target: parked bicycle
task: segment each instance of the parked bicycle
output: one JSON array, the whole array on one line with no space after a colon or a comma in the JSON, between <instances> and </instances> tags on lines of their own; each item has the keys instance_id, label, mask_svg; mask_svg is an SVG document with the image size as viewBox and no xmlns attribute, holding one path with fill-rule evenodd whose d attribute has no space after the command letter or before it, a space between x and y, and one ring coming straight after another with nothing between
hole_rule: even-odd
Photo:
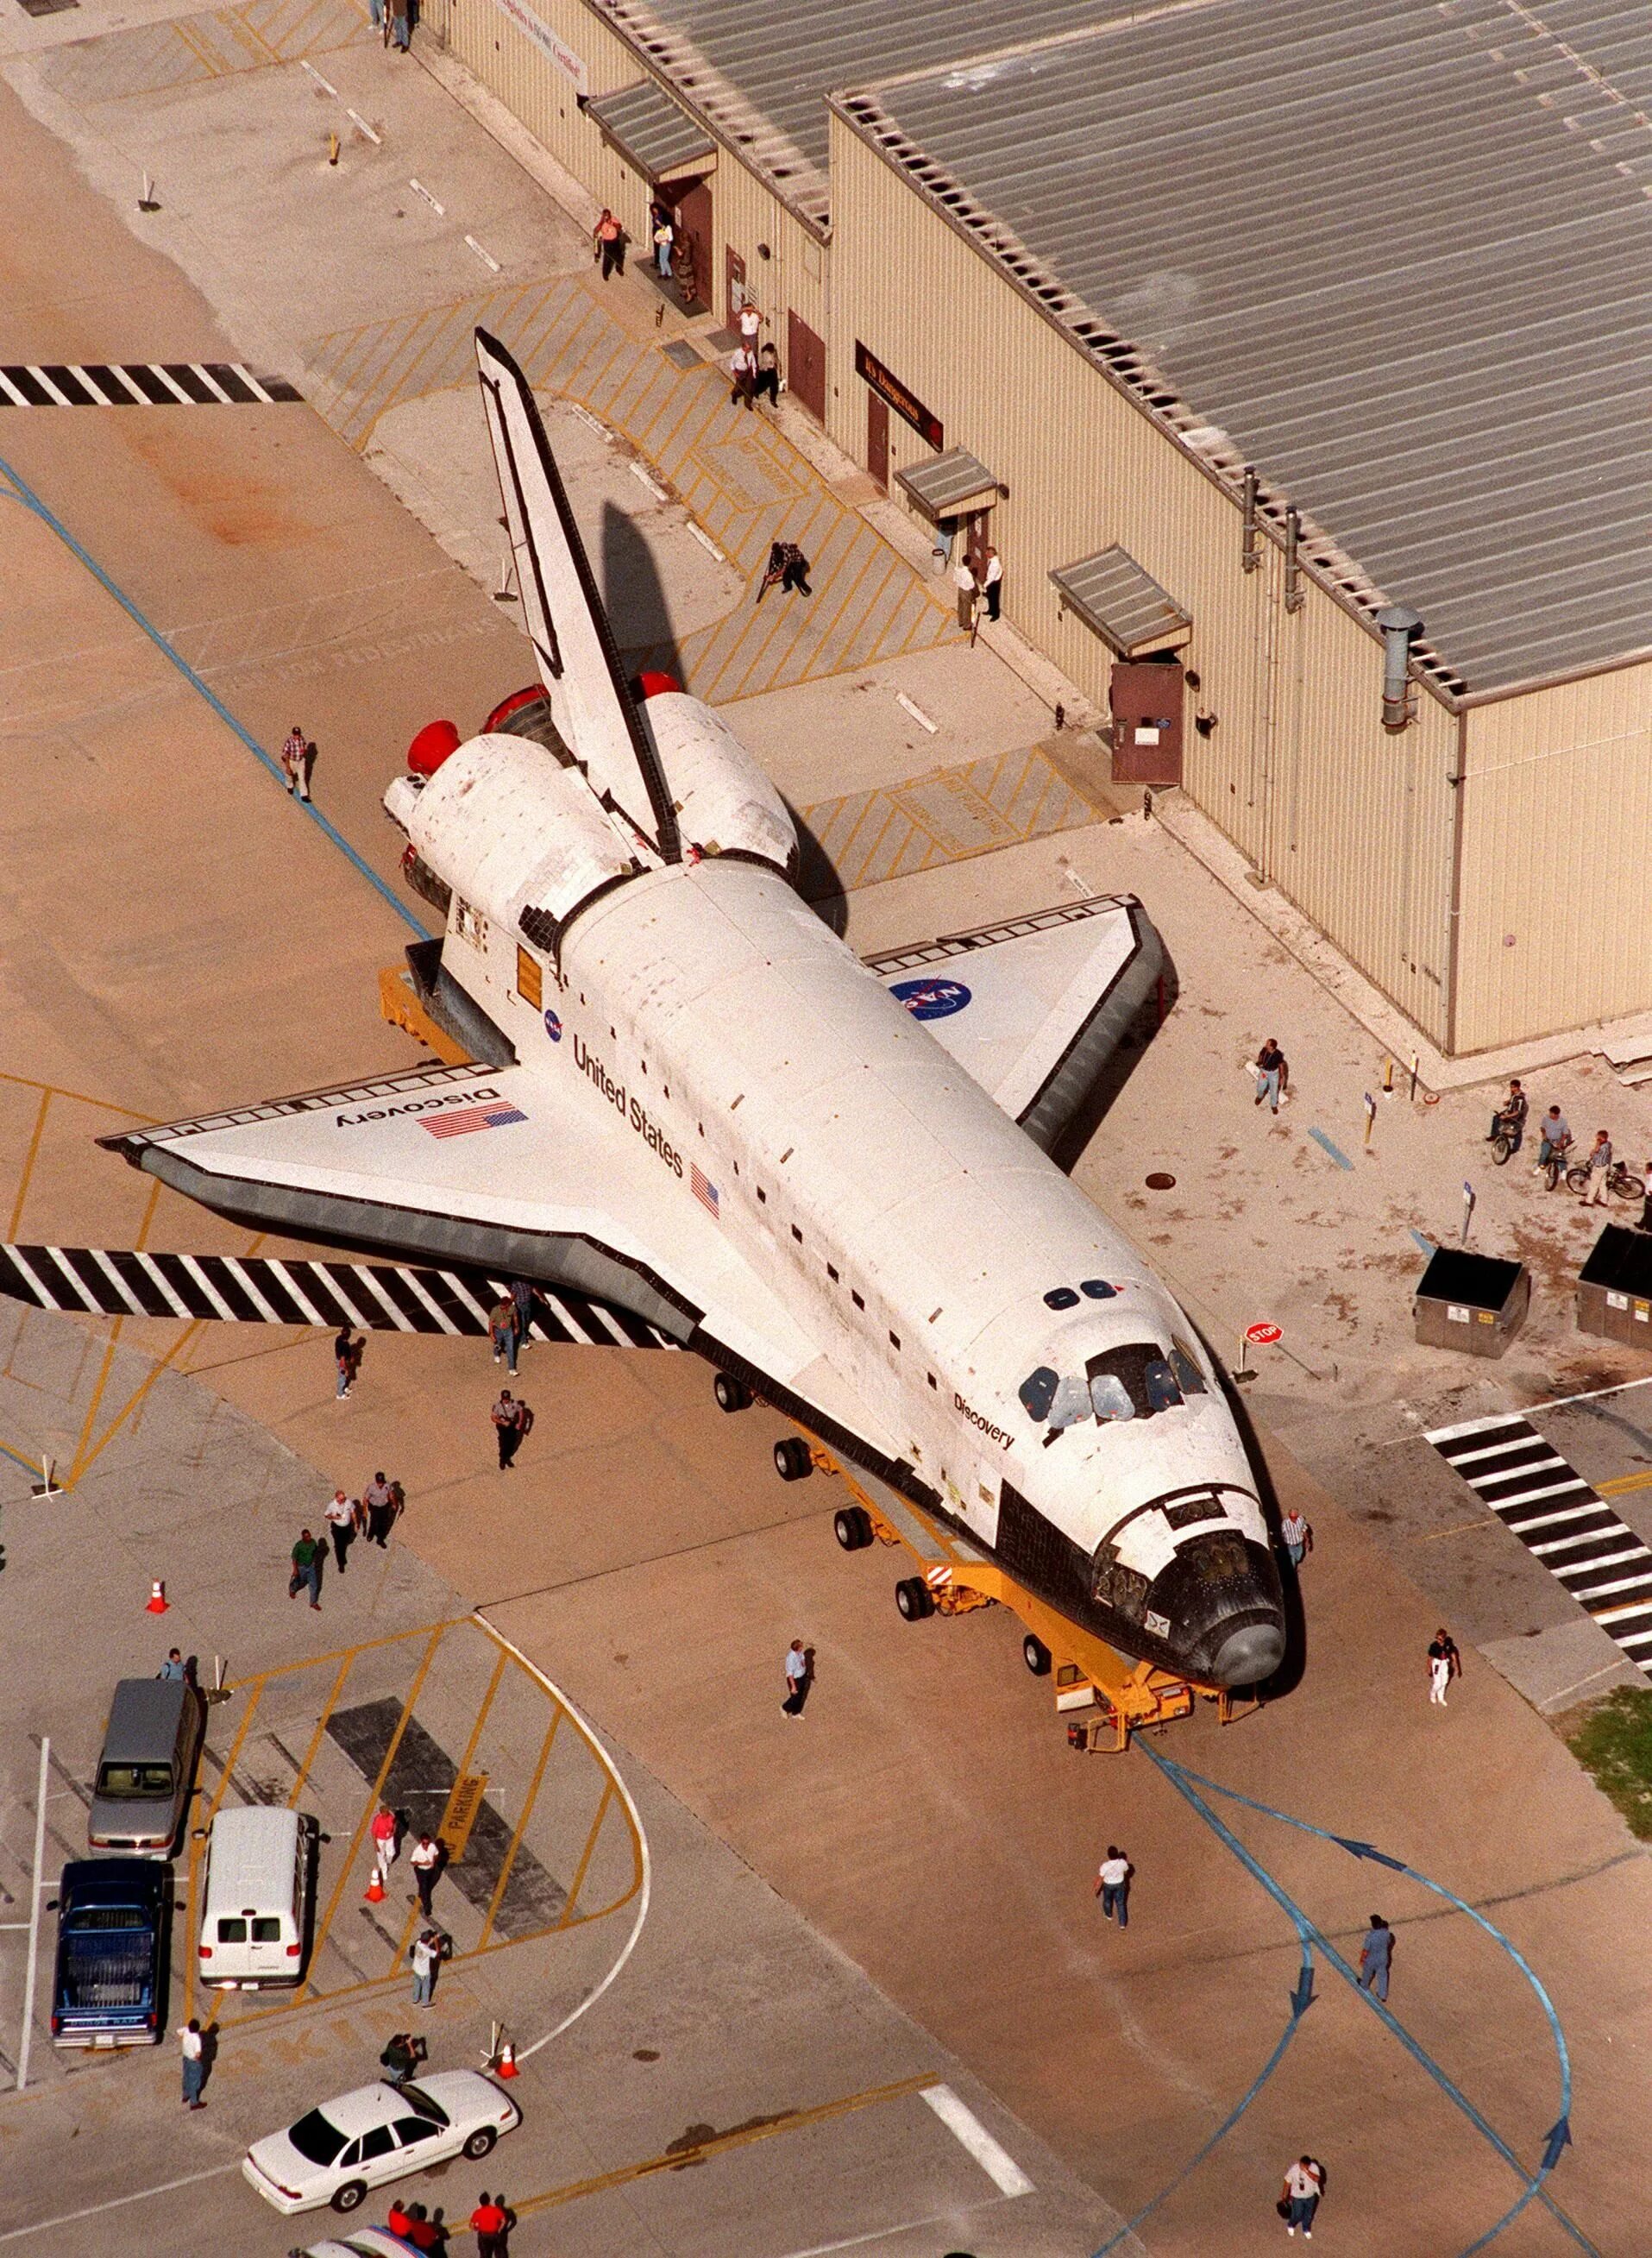
<instances>
[{"instance_id":1,"label":"parked bicycle","mask_svg":"<svg viewBox=\"0 0 1652 2258\"><path fill-rule=\"evenodd\" d=\"M1646 1196L1643 1174L1615 1161L1607 1171L1606 1188L1609 1194L1622 1200L1639 1202ZM1565 1166L1564 1179L1568 1189L1580 1196L1585 1196L1591 1189L1591 1171L1585 1162ZM1550 1172L1548 1188L1554 1189L1555 1174Z\"/></svg>"}]
</instances>

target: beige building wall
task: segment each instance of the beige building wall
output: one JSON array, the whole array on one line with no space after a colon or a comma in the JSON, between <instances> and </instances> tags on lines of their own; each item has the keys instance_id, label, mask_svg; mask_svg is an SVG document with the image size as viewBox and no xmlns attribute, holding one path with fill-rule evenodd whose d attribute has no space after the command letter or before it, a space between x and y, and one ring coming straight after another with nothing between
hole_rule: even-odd
<instances>
[{"instance_id":1,"label":"beige building wall","mask_svg":"<svg viewBox=\"0 0 1652 2258\"><path fill-rule=\"evenodd\" d=\"M866 387L853 368L857 337L944 423L946 444L968 447L1010 491L994 512L994 538L1005 562L1004 610L1016 627L1105 707L1113 656L1077 619L1062 614L1048 572L1118 542L1193 617L1193 640L1181 656L1199 682L1188 694L1185 788L1257 867L1310 917L1436 1043L1444 1043L1457 720L1419 685L1414 725L1395 738L1380 728L1381 643L1329 593L1304 578L1302 608L1285 612L1282 551L1268 540L1260 571L1240 569L1241 514L1235 501L888 164L833 115L833 297L829 360L832 434L857 461L866 461ZM922 437L891 414L891 470L929 454ZM1208 736L1193 728L1195 709L1216 718Z\"/></svg>"},{"instance_id":2,"label":"beige building wall","mask_svg":"<svg viewBox=\"0 0 1652 2258\"><path fill-rule=\"evenodd\" d=\"M619 217L630 236L632 259L648 260L649 183L622 160L578 105L578 85L520 22L525 17L539 25L584 65L589 96L614 92L649 76L633 50L579 0L510 0L508 10L495 0L423 0L423 25L523 123L549 153ZM746 289L769 317L783 369L787 362L789 308L824 338L826 252L822 244L755 175L725 147L720 147L708 175L713 217L713 273L705 280L712 306L720 315L725 309L726 247L731 245L746 263Z\"/></svg>"},{"instance_id":3,"label":"beige building wall","mask_svg":"<svg viewBox=\"0 0 1652 2258\"><path fill-rule=\"evenodd\" d=\"M1652 837L1652 663L1470 708L1465 717L1466 778L1463 790L1462 920L1457 1047L1468 1052L1645 1010L1652 998L1652 936L1647 843Z\"/></svg>"}]
</instances>

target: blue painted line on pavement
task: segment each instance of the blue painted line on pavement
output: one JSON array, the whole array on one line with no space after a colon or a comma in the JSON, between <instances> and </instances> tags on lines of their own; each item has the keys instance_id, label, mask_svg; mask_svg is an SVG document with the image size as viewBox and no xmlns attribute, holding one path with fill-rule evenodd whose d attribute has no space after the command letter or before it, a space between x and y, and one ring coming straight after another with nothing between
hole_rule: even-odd
<instances>
[{"instance_id":1,"label":"blue painted line on pavement","mask_svg":"<svg viewBox=\"0 0 1652 2258\"><path fill-rule=\"evenodd\" d=\"M44 1480L43 1468L38 1461L32 1460L9 1446L0 1442L0 1454L32 1474L39 1475Z\"/></svg>"},{"instance_id":2,"label":"blue painted line on pavement","mask_svg":"<svg viewBox=\"0 0 1652 2258\"><path fill-rule=\"evenodd\" d=\"M0 457L0 472L10 483L15 498L47 525L276 781L286 784L279 763L256 740L177 650L4 458ZM294 800L294 806L315 824L386 903L398 918L422 940L431 938L427 929L408 910L393 890L313 803Z\"/></svg>"},{"instance_id":3,"label":"blue painted line on pavement","mask_svg":"<svg viewBox=\"0 0 1652 2258\"><path fill-rule=\"evenodd\" d=\"M1522 2181L1522 2191L1509 2211L1461 2253L1458 2258L1476 2258L1536 2198L1587 2258L1601 2258L1596 2247L1556 2203L1544 2184L1570 2141L1571 2066L1563 2029L1545 1988L1515 1945L1471 1906L1440 1884L1372 1845L1342 1836L1186 1770L1138 1737L1135 1743L1292 1921L1310 1966L1315 1952L1345 1980ZM1201 1788L1322 1841L1333 1842L1358 1857L1371 1857L1415 1881L1465 1914L1507 1953L1526 1978L1544 2011L1556 2050L1561 2087L1559 2117L1546 2136L1543 2157L1536 2171L1529 2173L1508 2144L1443 2070L1386 2008L1359 1984L1358 1973L1197 1792ZM1308 2004L1301 1978L1290 2022L1265 2068L1224 2123L1142 2212L1095 2254L1103 2258L1204 2159L1236 2121L1277 2067Z\"/></svg>"},{"instance_id":4,"label":"blue painted line on pavement","mask_svg":"<svg viewBox=\"0 0 1652 2258\"><path fill-rule=\"evenodd\" d=\"M1431 1257L1437 1250L1436 1243L1431 1240L1422 1232L1414 1227L1411 1227L1411 1235L1414 1242L1424 1253Z\"/></svg>"},{"instance_id":5,"label":"blue painted line on pavement","mask_svg":"<svg viewBox=\"0 0 1652 2258\"><path fill-rule=\"evenodd\" d=\"M1308 1128L1308 1134L1329 1156L1343 1169L1351 1171L1354 1164L1330 1140L1325 1133L1316 1126Z\"/></svg>"}]
</instances>

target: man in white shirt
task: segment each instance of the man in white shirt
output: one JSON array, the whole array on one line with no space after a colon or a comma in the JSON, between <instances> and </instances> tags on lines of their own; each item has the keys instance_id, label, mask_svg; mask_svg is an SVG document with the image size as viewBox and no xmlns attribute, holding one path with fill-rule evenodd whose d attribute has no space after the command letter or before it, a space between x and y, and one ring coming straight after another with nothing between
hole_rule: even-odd
<instances>
[{"instance_id":1,"label":"man in white shirt","mask_svg":"<svg viewBox=\"0 0 1652 2258\"><path fill-rule=\"evenodd\" d=\"M1300 2226L1305 2240L1312 2239L1312 2223L1323 2191L1324 2168L1305 2154L1286 2169L1281 2198L1289 2205L1287 2225L1287 2236L1294 2239Z\"/></svg>"},{"instance_id":2,"label":"man in white shirt","mask_svg":"<svg viewBox=\"0 0 1652 2258\"><path fill-rule=\"evenodd\" d=\"M1128 1926L1128 1895L1131 1868L1129 1861L1117 1845L1109 1845L1106 1858L1101 1864L1095 1893L1101 1899L1103 1916L1110 1920L1116 1918L1121 1929Z\"/></svg>"},{"instance_id":3,"label":"man in white shirt","mask_svg":"<svg viewBox=\"0 0 1652 2258\"><path fill-rule=\"evenodd\" d=\"M967 557L961 557L953 572L957 597L957 616L959 628L965 633L974 634L979 593L975 574Z\"/></svg>"},{"instance_id":4,"label":"man in white shirt","mask_svg":"<svg viewBox=\"0 0 1652 2258\"><path fill-rule=\"evenodd\" d=\"M410 1857L421 1912L426 1921L432 1917L431 1894L443 1863L443 1855L440 1845L429 1834L422 1833Z\"/></svg>"},{"instance_id":5,"label":"man in white shirt","mask_svg":"<svg viewBox=\"0 0 1652 2258\"><path fill-rule=\"evenodd\" d=\"M1280 1537L1293 1569L1300 1569L1306 1553L1312 1548L1312 1529L1306 1517L1294 1507L1281 1518Z\"/></svg>"},{"instance_id":6,"label":"man in white shirt","mask_svg":"<svg viewBox=\"0 0 1652 2258\"><path fill-rule=\"evenodd\" d=\"M784 1659L783 1668L786 1685L786 1697L783 1703L783 1714L794 1718L802 1716L812 1679L812 1674L808 1654L801 1639L793 1639Z\"/></svg>"},{"instance_id":7,"label":"man in white shirt","mask_svg":"<svg viewBox=\"0 0 1652 2258\"><path fill-rule=\"evenodd\" d=\"M995 548L989 545L986 550L984 564L981 578L981 583L986 601L988 621L996 622L1000 617L1001 599L1003 568L1002 560Z\"/></svg>"},{"instance_id":8,"label":"man in white shirt","mask_svg":"<svg viewBox=\"0 0 1652 2258\"><path fill-rule=\"evenodd\" d=\"M344 1573L348 1551L358 1530L361 1509L358 1502L349 1499L342 1489L338 1489L324 1509L324 1517L331 1537L337 1571L341 1576Z\"/></svg>"},{"instance_id":9,"label":"man in white shirt","mask_svg":"<svg viewBox=\"0 0 1652 2258\"><path fill-rule=\"evenodd\" d=\"M415 1938L408 1954L413 1971L413 2003L415 2006L429 2005L432 2001L436 1971L442 1957L441 1938L433 1929L426 1928Z\"/></svg>"},{"instance_id":10,"label":"man in white shirt","mask_svg":"<svg viewBox=\"0 0 1652 2258\"><path fill-rule=\"evenodd\" d=\"M191 2019L181 2034L182 2086L182 2106L197 2111L206 2105L201 2096L207 2070L204 2038L198 2020Z\"/></svg>"}]
</instances>

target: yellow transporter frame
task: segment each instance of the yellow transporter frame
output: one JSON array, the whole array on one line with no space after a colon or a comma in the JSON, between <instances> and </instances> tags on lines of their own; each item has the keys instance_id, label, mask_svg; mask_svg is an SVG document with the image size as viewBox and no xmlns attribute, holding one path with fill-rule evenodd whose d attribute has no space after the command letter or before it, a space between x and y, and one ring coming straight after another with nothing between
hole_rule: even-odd
<instances>
[{"instance_id":1,"label":"yellow transporter frame","mask_svg":"<svg viewBox=\"0 0 1652 2258\"><path fill-rule=\"evenodd\" d=\"M1214 1701L1223 1725L1236 1715L1232 1694L1121 1655L1029 1592L907 1500L878 1485L876 1496L863 1480L817 1442L806 1447L813 1467L844 1482L870 1530L862 1537L854 1519L841 1511L833 1519L840 1543L851 1551L874 1537L884 1546L901 1545L917 1562L921 1574L897 1586L897 1604L910 1621L932 1612L950 1615L998 1603L1010 1609L1026 1630L1023 1650L1030 1666L1052 1676L1057 1713L1081 1712L1067 1728L1070 1743L1087 1751L1124 1752L1132 1732L1190 1715L1197 1696Z\"/></svg>"},{"instance_id":2,"label":"yellow transporter frame","mask_svg":"<svg viewBox=\"0 0 1652 2258\"><path fill-rule=\"evenodd\" d=\"M1010 1608L1025 1628L1025 1655L1052 1677L1057 1714L1075 1713L1067 1734L1075 1748L1124 1752L1134 1730L1164 1725L1193 1713L1195 1694L1215 1702L1223 1725L1235 1715L1233 1694L1124 1657L1037 1598L910 1502L878 1483L876 1493L817 1439L800 1445L812 1467L843 1482L866 1521L868 1535L846 1544L847 1550L875 1539L886 1547L902 1545L916 1562L920 1573L897 1587L903 1614L955 1615L996 1603ZM468 1054L427 1016L406 967L388 967L379 972L381 1015L452 1065L465 1062ZM841 1512L835 1517L840 1543L846 1543Z\"/></svg>"}]
</instances>

